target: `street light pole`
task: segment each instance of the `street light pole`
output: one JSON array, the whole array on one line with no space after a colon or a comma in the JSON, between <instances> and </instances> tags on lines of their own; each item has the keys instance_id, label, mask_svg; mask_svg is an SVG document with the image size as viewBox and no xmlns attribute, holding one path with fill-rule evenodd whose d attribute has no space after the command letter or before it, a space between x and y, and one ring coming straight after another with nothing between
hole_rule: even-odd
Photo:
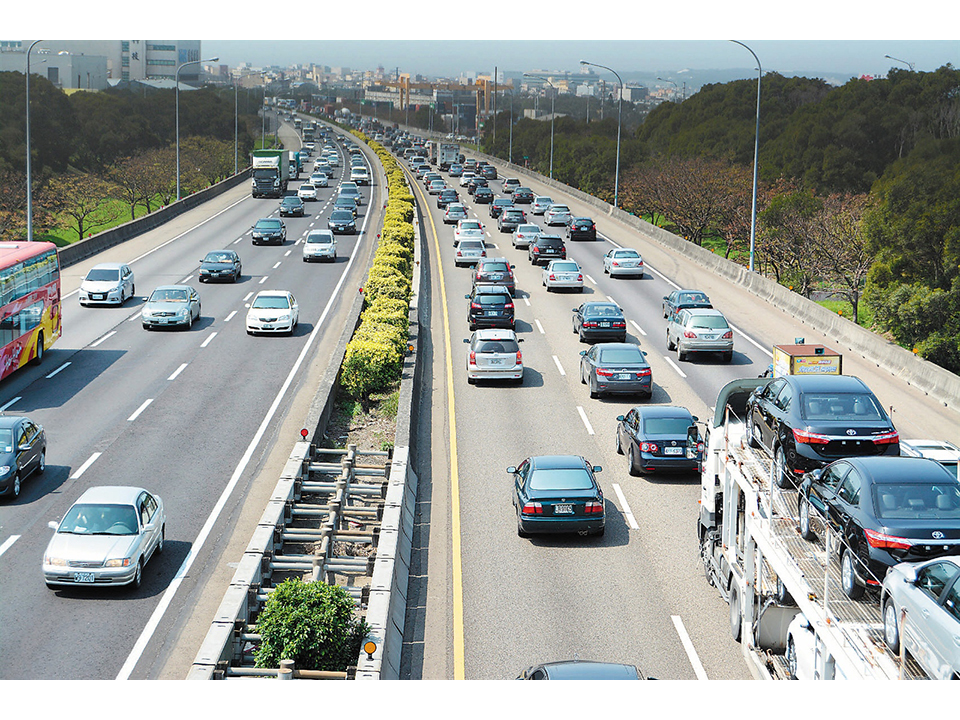
<instances>
[{"instance_id":1,"label":"street light pole","mask_svg":"<svg viewBox=\"0 0 960 720\"><path fill-rule=\"evenodd\" d=\"M235 164L234 175L238 174L238 84L236 80L234 81L235 91Z\"/></svg>"},{"instance_id":2,"label":"street light pole","mask_svg":"<svg viewBox=\"0 0 960 720\"><path fill-rule=\"evenodd\" d=\"M176 117L176 198L178 202L181 198L180 173L179 123L179 76L182 69L188 65L199 64L206 62L215 62L219 60L218 56L210 59L203 60L191 61L181 64L178 68L175 75Z\"/></svg>"},{"instance_id":3,"label":"street light pole","mask_svg":"<svg viewBox=\"0 0 960 720\"><path fill-rule=\"evenodd\" d=\"M730 41L741 46L748 50L757 62L758 77L757 90L756 124L755 129L755 145L753 175L751 219L749 265L750 272L754 272L755 244L756 217L758 170L759 118L760 120L760 95L761 89L762 67L758 57L751 48L740 41L732 40Z\"/></svg>"},{"instance_id":4,"label":"street light pole","mask_svg":"<svg viewBox=\"0 0 960 720\"><path fill-rule=\"evenodd\" d=\"M674 86L676 91L679 91L679 87L676 82L675 82L671 80L662 78L663 77L658 77L657 80L660 81L667 82L673 85Z\"/></svg>"},{"instance_id":5,"label":"street light pole","mask_svg":"<svg viewBox=\"0 0 960 720\"><path fill-rule=\"evenodd\" d=\"M27 192L26 196L27 226L27 241L31 242L33 238L32 205L32 187L31 168L32 164L31 151L30 118L30 95L29 91L30 85L30 53L35 45L41 41L36 39L29 47L26 56L26 112L25 116L26 128L26 174Z\"/></svg>"},{"instance_id":6,"label":"street light pole","mask_svg":"<svg viewBox=\"0 0 960 720\"><path fill-rule=\"evenodd\" d=\"M512 164L512 146L513 112L513 93L511 90L510 101L510 117L509 140L509 147L508 162Z\"/></svg>"},{"instance_id":7,"label":"street light pole","mask_svg":"<svg viewBox=\"0 0 960 720\"><path fill-rule=\"evenodd\" d=\"M618 98L618 119L617 142L616 159L615 182L615 191L614 206L618 207L619 172L620 162L621 131L622 119L622 105L623 83L618 73L611 68L606 66L581 60L581 65L587 65L605 69L613 73L617 78L619 83Z\"/></svg>"},{"instance_id":8,"label":"street light pole","mask_svg":"<svg viewBox=\"0 0 960 720\"><path fill-rule=\"evenodd\" d=\"M557 89L549 80L540 76L524 72L523 76L538 79L544 82L554 90L551 100L551 139L550 152L549 175L550 179L553 179L554 138L555 108L555 100Z\"/></svg>"},{"instance_id":9,"label":"street light pole","mask_svg":"<svg viewBox=\"0 0 960 720\"><path fill-rule=\"evenodd\" d=\"M889 55L885 55L884 57L904 64L908 67L911 72L913 72L915 68L915 63L911 63L907 61L900 59L894 57Z\"/></svg>"}]
</instances>

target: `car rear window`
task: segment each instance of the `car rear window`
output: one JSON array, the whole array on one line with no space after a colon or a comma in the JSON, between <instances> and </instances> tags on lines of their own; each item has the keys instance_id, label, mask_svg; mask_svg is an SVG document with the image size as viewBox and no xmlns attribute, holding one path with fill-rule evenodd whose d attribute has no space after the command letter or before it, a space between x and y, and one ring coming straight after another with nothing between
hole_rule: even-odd
<instances>
[{"instance_id":1,"label":"car rear window","mask_svg":"<svg viewBox=\"0 0 960 720\"><path fill-rule=\"evenodd\" d=\"M618 251L614 256L618 258L638 258L639 254L633 250L628 250L626 251Z\"/></svg>"},{"instance_id":2,"label":"car rear window","mask_svg":"<svg viewBox=\"0 0 960 720\"><path fill-rule=\"evenodd\" d=\"M641 363L645 362L644 358L639 349L640 348L607 348L600 350L599 357L600 362L605 363Z\"/></svg>"},{"instance_id":3,"label":"car rear window","mask_svg":"<svg viewBox=\"0 0 960 720\"><path fill-rule=\"evenodd\" d=\"M594 307L589 307L584 309L584 315L591 317L618 317L622 314L618 307L610 306L596 306Z\"/></svg>"},{"instance_id":4,"label":"car rear window","mask_svg":"<svg viewBox=\"0 0 960 720\"><path fill-rule=\"evenodd\" d=\"M529 485L530 489L549 490L585 490L593 488L593 482L586 470L579 468L561 468L559 469L536 469L530 474Z\"/></svg>"},{"instance_id":5,"label":"car rear window","mask_svg":"<svg viewBox=\"0 0 960 720\"><path fill-rule=\"evenodd\" d=\"M483 353L515 353L519 351L519 345L515 340L506 339L502 340L496 340L478 341L475 346L475 351Z\"/></svg>"},{"instance_id":6,"label":"car rear window","mask_svg":"<svg viewBox=\"0 0 960 720\"><path fill-rule=\"evenodd\" d=\"M481 305L503 305L508 302L508 298L506 294L483 293L475 296L474 301L475 302Z\"/></svg>"},{"instance_id":7,"label":"car rear window","mask_svg":"<svg viewBox=\"0 0 960 720\"><path fill-rule=\"evenodd\" d=\"M960 518L960 484L953 484L949 482L941 483L878 484L872 487L875 506L879 518L889 519Z\"/></svg>"},{"instance_id":8,"label":"car rear window","mask_svg":"<svg viewBox=\"0 0 960 720\"><path fill-rule=\"evenodd\" d=\"M801 416L808 420L878 420L885 419L883 412L878 405L876 398L869 394L857 393L806 393L801 396Z\"/></svg>"},{"instance_id":9,"label":"car rear window","mask_svg":"<svg viewBox=\"0 0 960 720\"><path fill-rule=\"evenodd\" d=\"M726 320L722 316L710 315L705 316L701 315L696 315L691 317L687 324L690 327L712 329L724 329L728 327Z\"/></svg>"},{"instance_id":10,"label":"car rear window","mask_svg":"<svg viewBox=\"0 0 960 720\"><path fill-rule=\"evenodd\" d=\"M541 236L538 241L538 245L543 246L558 247L563 245L562 239L558 237L551 237Z\"/></svg>"},{"instance_id":11,"label":"car rear window","mask_svg":"<svg viewBox=\"0 0 960 720\"><path fill-rule=\"evenodd\" d=\"M482 265L482 272L506 272L508 268L505 262L484 262Z\"/></svg>"},{"instance_id":12,"label":"car rear window","mask_svg":"<svg viewBox=\"0 0 960 720\"><path fill-rule=\"evenodd\" d=\"M692 424L691 418L674 417L669 418L648 418L643 421L643 428L646 434L667 435L677 435L686 436L688 427Z\"/></svg>"},{"instance_id":13,"label":"car rear window","mask_svg":"<svg viewBox=\"0 0 960 720\"><path fill-rule=\"evenodd\" d=\"M553 271L566 272L575 272L579 270L579 267L576 262L571 261L569 262L554 262L551 267Z\"/></svg>"}]
</instances>

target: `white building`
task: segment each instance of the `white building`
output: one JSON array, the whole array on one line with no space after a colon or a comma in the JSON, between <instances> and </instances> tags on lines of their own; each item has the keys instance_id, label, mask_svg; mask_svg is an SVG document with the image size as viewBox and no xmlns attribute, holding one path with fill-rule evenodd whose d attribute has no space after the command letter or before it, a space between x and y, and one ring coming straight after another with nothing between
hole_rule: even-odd
<instances>
[{"instance_id":1,"label":"white building","mask_svg":"<svg viewBox=\"0 0 960 720\"><path fill-rule=\"evenodd\" d=\"M31 70L34 62L34 56L39 53L54 54L66 52L72 55L101 56L106 59L107 78L115 80L173 79L180 65L201 60L201 42L197 40L42 40L36 47L31 55ZM179 75L182 82L197 82L202 70L200 63L187 66ZM25 51L33 41L19 41ZM73 85L62 85L69 88Z\"/></svg>"}]
</instances>

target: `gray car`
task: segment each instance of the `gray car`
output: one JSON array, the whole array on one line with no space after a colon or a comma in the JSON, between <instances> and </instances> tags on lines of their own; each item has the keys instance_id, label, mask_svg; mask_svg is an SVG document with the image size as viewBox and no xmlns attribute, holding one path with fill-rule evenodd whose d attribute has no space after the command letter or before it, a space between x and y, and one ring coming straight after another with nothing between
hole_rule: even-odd
<instances>
[{"instance_id":1,"label":"gray car","mask_svg":"<svg viewBox=\"0 0 960 720\"><path fill-rule=\"evenodd\" d=\"M56 531L43 556L42 573L47 586L53 588L60 586L126 585L140 587L144 566L155 553L163 550L165 530L165 514L162 499L138 487L104 486L87 489L70 508L59 523L50 521L49 526Z\"/></svg>"},{"instance_id":2,"label":"gray car","mask_svg":"<svg viewBox=\"0 0 960 720\"><path fill-rule=\"evenodd\" d=\"M732 361L734 342L732 329L722 314L716 309L696 308L698 309L684 309L673 313L668 320L666 332L666 345L668 350L676 350L679 360L683 362L691 352L720 352L725 363Z\"/></svg>"},{"instance_id":3,"label":"gray car","mask_svg":"<svg viewBox=\"0 0 960 720\"><path fill-rule=\"evenodd\" d=\"M897 564L889 569L882 583L881 598L885 643L893 653L899 653L902 645L932 679L955 679L960 676L960 560L956 557L942 557L922 562Z\"/></svg>"},{"instance_id":4,"label":"gray car","mask_svg":"<svg viewBox=\"0 0 960 720\"><path fill-rule=\"evenodd\" d=\"M621 394L640 394L649 399L652 395L652 370L646 359L646 353L634 343L598 343L588 350L581 351L580 374L581 383L588 385L591 398L597 398L604 394L612 393Z\"/></svg>"},{"instance_id":5,"label":"gray car","mask_svg":"<svg viewBox=\"0 0 960 720\"><path fill-rule=\"evenodd\" d=\"M455 266L460 267L463 265L475 265L482 258L486 257L485 245L482 239L464 239L457 246L455 260Z\"/></svg>"},{"instance_id":6,"label":"gray car","mask_svg":"<svg viewBox=\"0 0 960 720\"><path fill-rule=\"evenodd\" d=\"M141 312L141 317L143 328L148 330L158 327L178 326L190 329L194 320L199 319L201 312L201 305L199 293L189 285L167 285L156 288L147 300Z\"/></svg>"},{"instance_id":7,"label":"gray car","mask_svg":"<svg viewBox=\"0 0 960 720\"><path fill-rule=\"evenodd\" d=\"M23 481L33 473L42 474L45 469L45 453L47 443L43 427L22 416L0 415L0 494L15 498L19 496Z\"/></svg>"}]
</instances>

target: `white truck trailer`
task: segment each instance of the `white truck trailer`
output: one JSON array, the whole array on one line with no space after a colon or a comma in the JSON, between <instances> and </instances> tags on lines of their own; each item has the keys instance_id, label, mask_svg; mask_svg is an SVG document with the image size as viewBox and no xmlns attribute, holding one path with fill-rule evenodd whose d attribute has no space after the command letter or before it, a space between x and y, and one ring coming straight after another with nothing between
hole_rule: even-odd
<instances>
[{"instance_id":1,"label":"white truck trailer","mask_svg":"<svg viewBox=\"0 0 960 720\"><path fill-rule=\"evenodd\" d=\"M818 541L805 541L799 534L796 489L777 487L772 480L772 463L762 450L751 449L744 439L745 404L751 392L770 378L752 378L729 382L719 393L713 416L707 421L698 528L702 562L706 578L729 604L731 632L761 675L774 679L794 677L817 679L901 679L925 677L921 668L907 655L895 656L884 646L882 614L876 598L868 594L862 601L852 601L842 592L837 552L841 540L821 522L816 523Z\"/></svg>"}]
</instances>

